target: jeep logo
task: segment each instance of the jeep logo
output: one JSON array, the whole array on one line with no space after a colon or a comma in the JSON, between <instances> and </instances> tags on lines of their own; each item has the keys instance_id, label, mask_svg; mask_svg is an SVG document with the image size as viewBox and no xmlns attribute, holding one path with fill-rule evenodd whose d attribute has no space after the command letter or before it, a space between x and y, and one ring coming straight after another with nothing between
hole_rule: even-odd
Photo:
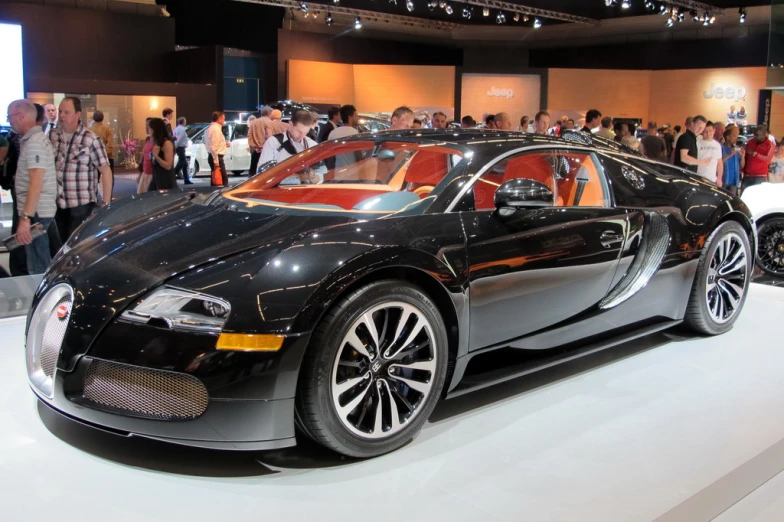
<instances>
[{"instance_id":1,"label":"jeep logo","mask_svg":"<svg viewBox=\"0 0 784 522\"><path fill-rule=\"evenodd\" d=\"M733 100L738 101L744 100L747 92L745 87L718 87L711 83L709 91L704 91L703 94L704 98L708 99L712 98Z\"/></svg>"},{"instance_id":2,"label":"jeep logo","mask_svg":"<svg viewBox=\"0 0 784 522\"><path fill-rule=\"evenodd\" d=\"M500 89L493 86L487 91L487 96L494 97L504 97L509 99L514 97L514 89Z\"/></svg>"}]
</instances>

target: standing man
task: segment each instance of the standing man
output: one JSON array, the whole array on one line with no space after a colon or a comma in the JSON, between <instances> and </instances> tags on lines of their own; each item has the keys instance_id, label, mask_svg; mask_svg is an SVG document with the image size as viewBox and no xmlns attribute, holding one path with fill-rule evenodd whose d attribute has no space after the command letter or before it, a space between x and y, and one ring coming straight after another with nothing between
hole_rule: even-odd
<instances>
[{"instance_id":1,"label":"standing man","mask_svg":"<svg viewBox=\"0 0 784 522\"><path fill-rule=\"evenodd\" d=\"M585 126L580 130L589 134L592 134L594 130L600 127L601 125L602 114L597 109L591 109L586 113L585 122Z\"/></svg>"},{"instance_id":2,"label":"standing man","mask_svg":"<svg viewBox=\"0 0 784 522\"><path fill-rule=\"evenodd\" d=\"M468 128L475 128L476 126L476 121L469 115L467 115L461 118L461 128L465 129Z\"/></svg>"},{"instance_id":3,"label":"standing man","mask_svg":"<svg viewBox=\"0 0 784 522\"><path fill-rule=\"evenodd\" d=\"M189 139L186 131L187 119L181 116L177 121L177 126L173 132L175 141L175 149L177 157L177 164L175 168L175 176L181 170L185 185L192 184L189 178L189 168L186 157L186 150Z\"/></svg>"},{"instance_id":4,"label":"standing man","mask_svg":"<svg viewBox=\"0 0 784 522\"><path fill-rule=\"evenodd\" d=\"M712 122L707 122L702 134L702 140L698 140L697 144L698 150L698 157L700 160L709 159L708 165L699 165L697 169L697 174L711 181L721 188L723 179L723 169L722 152L720 143L714 140L715 127Z\"/></svg>"},{"instance_id":5,"label":"standing man","mask_svg":"<svg viewBox=\"0 0 784 522\"><path fill-rule=\"evenodd\" d=\"M650 120L647 125L647 134L640 141L644 153L647 157L661 161L665 161L667 157L666 154L666 144L663 138L658 136L658 130L656 122Z\"/></svg>"},{"instance_id":6,"label":"standing man","mask_svg":"<svg viewBox=\"0 0 784 522\"><path fill-rule=\"evenodd\" d=\"M262 148L267 138L266 133L266 129L271 123L270 117L272 110L270 107L266 106L261 109L259 118L249 121L248 132L248 144L251 154L251 161L249 171L249 176L255 176Z\"/></svg>"},{"instance_id":7,"label":"standing man","mask_svg":"<svg viewBox=\"0 0 784 522\"><path fill-rule=\"evenodd\" d=\"M173 132L171 122L174 113L173 109L167 107L167 108L163 109L162 114L163 120L165 124L167 133L169 137L173 139Z\"/></svg>"},{"instance_id":8,"label":"standing man","mask_svg":"<svg viewBox=\"0 0 784 522\"><path fill-rule=\"evenodd\" d=\"M360 118L354 105L345 105L340 108L341 119L344 125L332 131L328 137L329 140L335 140L358 134L358 130ZM332 169L338 168L356 163L361 157L361 153L348 152L326 160L327 168Z\"/></svg>"},{"instance_id":9,"label":"standing man","mask_svg":"<svg viewBox=\"0 0 784 522\"><path fill-rule=\"evenodd\" d=\"M19 219L15 233L20 244L24 245L28 274L39 274L45 272L51 261L48 233L44 233L34 239L31 234L31 227L39 222L46 231L54 218L57 209L56 200L58 191L53 149L51 143L44 134L41 126L36 124L37 112L35 105L28 100L19 100L11 103L8 109L8 119L16 133L21 134L20 150L15 181L15 196Z\"/></svg>"},{"instance_id":10,"label":"standing man","mask_svg":"<svg viewBox=\"0 0 784 522\"><path fill-rule=\"evenodd\" d=\"M411 128L414 118L414 114L412 110L406 106L402 106L395 109L392 114L390 119L391 123L389 130L402 130Z\"/></svg>"},{"instance_id":11,"label":"standing man","mask_svg":"<svg viewBox=\"0 0 784 522\"><path fill-rule=\"evenodd\" d=\"M321 127L316 142L321 143L328 140L331 133L339 127L342 119L341 108L336 106L329 108L327 115L328 115L328 122Z\"/></svg>"},{"instance_id":12,"label":"standing man","mask_svg":"<svg viewBox=\"0 0 784 522\"><path fill-rule=\"evenodd\" d=\"M697 135L702 133L705 128L707 121L704 116L698 115L691 119L691 125L681 136L676 143L673 153L675 158L674 165L691 171L697 174L698 166L706 166L712 161L709 159L699 159L698 154L697 139Z\"/></svg>"},{"instance_id":13,"label":"standing man","mask_svg":"<svg viewBox=\"0 0 784 522\"><path fill-rule=\"evenodd\" d=\"M265 130L266 136L268 140L270 137L278 134L287 132L291 126L289 124L282 121L282 112L277 109L271 111L270 117L270 121Z\"/></svg>"},{"instance_id":14,"label":"standing man","mask_svg":"<svg viewBox=\"0 0 784 522\"><path fill-rule=\"evenodd\" d=\"M111 200L113 181L112 173L104 146L100 139L81 123L81 101L75 97L65 97L59 105L59 126L50 132L49 137L54 148L58 187L57 210L55 219L60 237L64 243L79 225L88 218L96 206L103 206ZM99 178L103 193L103 199L100 203L98 194Z\"/></svg>"},{"instance_id":15,"label":"standing man","mask_svg":"<svg viewBox=\"0 0 784 522\"><path fill-rule=\"evenodd\" d=\"M47 104L44 106L45 114L45 122L43 126L43 130L44 134L48 137L52 129L56 127L58 123L58 113L57 109L54 104Z\"/></svg>"},{"instance_id":16,"label":"standing man","mask_svg":"<svg viewBox=\"0 0 784 522\"><path fill-rule=\"evenodd\" d=\"M723 174L722 187L734 196L738 195L741 182L741 172L744 165L744 154L742 149L737 146L737 140L739 136L739 128L733 124L729 124L726 128L722 145Z\"/></svg>"},{"instance_id":17,"label":"standing man","mask_svg":"<svg viewBox=\"0 0 784 522\"><path fill-rule=\"evenodd\" d=\"M521 117L520 124L520 131L524 133L528 133L529 131L529 116L525 115Z\"/></svg>"},{"instance_id":18,"label":"standing man","mask_svg":"<svg viewBox=\"0 0 784 522\"><path fill-rule=\"evenodd\" d=\"M680 138L686 131L692 127L693 122L693 118L690 116L686 118L684 127L682 129L677 126L675 126L676 135L674 139L674 142L677 146L677 142L681 139ZM676 160L675 151L675 146L673 149L672 157L670 162L675 164Z\"/></svg>"},{"instance_id":19,"label":"standing man","mask_svg":"<svg viewBox=\"0 0 784 522\"><path fill-rule=\"evenodd\" d=\"M549 129L550 123L550 114L546 111L540 111L535 115L534 124L534 133L540 135L547 135Z\"/></svg>"},{"instance_id":20,"label":"standing man","mask_svg":"<svg viewBox=\"0 0 784 522\"><path fill-rule=\"evenodd\" d=\"M225 165L224 158L229 145L226 141L223 131L223 126L225 122L225 114L221 111L215 111L212 115L212 123L207 130L203 143L206 149L208 156L208 161L211 173L216 167L220 168L221 182L219 186L228 186L228 177Z\"/></svg>"},{"instance_id":21,"label":"standing man","mask_svg":"<svg viewBox=\"0 0 784 522\"><path fill-rule=\"evenodd\" d=\"M103 143L108 158L111 171L114 172L114 161L115 157L114 148L114 138L112 129L104 123L105 116L103 112L99 110L96 110L93 115L93 124L90 129Z\"/></svg>"},{"instance_id":22,"label":"standing man","mask_svg":"<svg viewBox=\"0 0 784 522\"><path fill-rule=\"evenodd\" d=\"M570 130L574 130L576 126L575 121L575 120L570 118L566 120L566 121L562 126L562 131Z\"/></svg>"},{"instance_id":23,"label":"standing man","mask_svg":"<svg viewBox=\"0 0 784 522\"><path fill-rule=\"evenodd\" d=\"M313 122L313 116L309 111L303 110L298 110L294 114L291 120L291 125L285 133L271 136L265 143L259 161L262 166L273 161L278 163L309 148L316 146L317 144L307 136Z\"/></svg>"},{"instance_id":24,"label":"standing man","mask_svg":"<svg viewBox=\"0 0 784 522\"><path fill-rule=\"evenodd\" d=\"M601 119L601 128L597 131L596 135L612 140L614 139L614 134L611 128L612 127L613 119L609 116Z\"/></svg>"},{"instance_id":25,"label":"standing man","mask_svg":"<svg viewBox=\"0 0 784 522\"><path fill-rule=\"evenodd\" d=\"M434 113L432 119L432 129L447 129L447 117L445 113L439 111Z\"/></svg>"},{"instance_id":26,"label":"standing man","mask_svg":"<svg viewBox=\"0 0 784 522\"><path fill-rule=\"evenodd\" d=\"M512 130L513 125L510 117L507 112L502 112L495 115L495 129L508 131ZM434 117L434 123L435 121L435 115Z\"/></svg>"},{"instance_id":27,"label":"standing man","mask_svg":"<svg viewBox=\"0 0 784 522\"><path fill-rule=\"evenodd\" d=\"M755 138L749 141L746 146L745 161L745 167L743 171L742 186L742 190L754 185L767 181L768 172L769 166L773 158L775 151L775 146L768 138L767 128L763 125L757 127L755 134Z\"/></svg>"}]
</instances>

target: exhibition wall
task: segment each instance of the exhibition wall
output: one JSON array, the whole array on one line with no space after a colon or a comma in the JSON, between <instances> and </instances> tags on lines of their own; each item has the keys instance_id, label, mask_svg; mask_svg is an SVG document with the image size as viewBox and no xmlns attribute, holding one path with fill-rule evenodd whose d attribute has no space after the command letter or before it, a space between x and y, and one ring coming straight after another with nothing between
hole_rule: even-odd
<instances>
[{"instance_id":1,"label":"exhibition wall","mask_svg":"<svg viewBox=\"0 0 784 522\"><path fill-rule=\"evenodd\" d=\"M541 77L537 75L501 75L463 74L461 88L461 116L469 115L478 121L486 114L495 114L505 112L509 114L515 127L519 125L520 118L524 115L528 115L531 121L540 107L540 95Z\"/></svg>"},{"instance_id":2,"label":"exhibition wall","mask_svg":"<svg viewBox=\"0 0 784 522\"><path fill-rule=\"evenodd\" d=\"M400 105L407 105L416 110L444 110L449 118L453 116L454 106L455 66L373 65L351 64L290 60L287 65L287 98L313 104L354 104L360 112L390 112Z\"/></svg>"},{"instance_id":3,"label":"exhibition wall","mask_svg":"<svg viewBox=\"0 0 784 522\"><path fill-rule=\"evenodd\" d=\"M599 108L605 115L626 118L641 118L645 121L654 120L660 125L667 122L681 125L688 115L702 114L711 120L723 120L731 105L746 107L749 122L756 124L759 92L766 84L766 67L747 67L714 69L642 71L638 70L566 69L549 69L548 106L583 111L593 108ZM732 95L731 99L726 98L728 92Z\"/></svg>"}]
</instances>

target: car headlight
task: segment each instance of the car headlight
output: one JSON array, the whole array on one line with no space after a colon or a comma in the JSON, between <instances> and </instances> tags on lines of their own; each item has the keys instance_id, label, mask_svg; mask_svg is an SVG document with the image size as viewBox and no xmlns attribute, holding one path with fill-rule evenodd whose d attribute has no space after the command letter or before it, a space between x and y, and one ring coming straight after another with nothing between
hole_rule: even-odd
<instances>
[{"instance_id":1,"label":"car headlight","mask_svg":"<svg viewBox=\"0 0 784 522\"><path fill-rule=\"evenodd\" d=\"M230 313L230 306L228 302L218 298L195 292L165 286L157 289L139 301L133 308L122 313L119 319L128 322L168 328L173 330L214 334L220 334L223 326Z\"/></svg>"}]
</instances>

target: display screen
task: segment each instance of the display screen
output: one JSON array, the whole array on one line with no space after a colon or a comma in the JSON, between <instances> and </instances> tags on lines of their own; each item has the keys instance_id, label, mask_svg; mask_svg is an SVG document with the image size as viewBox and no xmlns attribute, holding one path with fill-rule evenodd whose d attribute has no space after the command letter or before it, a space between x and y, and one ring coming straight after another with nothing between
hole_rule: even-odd
<instances>
[{"instance_id":1,"label":"display screen","mask_svg":"<svg viewBox=\"0 0 784 522\"><path fill-rule=\"evenodd\" d=\"M12 101L24 98L23 58L22 41L22 26L0 23L0 47L3 51L2 81L0 81L0 111L6 111L8 106ZM8 125L4 118L0 125Z\"/></svg>"}]
</instances>

